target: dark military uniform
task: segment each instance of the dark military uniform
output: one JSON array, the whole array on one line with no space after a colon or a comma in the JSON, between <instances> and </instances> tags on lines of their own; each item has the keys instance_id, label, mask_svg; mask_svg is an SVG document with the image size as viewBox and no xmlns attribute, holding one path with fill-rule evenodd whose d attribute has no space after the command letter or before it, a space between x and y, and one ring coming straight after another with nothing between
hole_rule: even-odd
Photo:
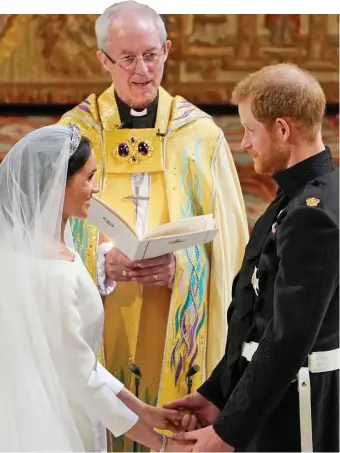
<instances>
[{"instance_id":1,"label":"dark military uniform","mask_svg":"<svg viewBox=\"0 0 340 453\"><path fill-rule=\"evenodd\" d=\"M321 152L274 176L279 188L276 198L257 222L247 246L242 267L234 281L233 299L228 312L229 328L225 355L208 380L200 387L199 392L221 409L220 416L214 425L215 432L237 451L301 451L299 395L311 394L311 418L313 451L339 451L338 370L308 373L308 356L314 351L331 351L339 348L339 202L338 171L334 169L329 148ZM245 345L252 342L259 343L252 357L246 358ZM301 383L298 391L297 375L302 368L307 371L308 380ZM301 412L303 426L306 422L305 406ZM333 366L337 361L333 353Z\"/></svg>"}]
</instances>

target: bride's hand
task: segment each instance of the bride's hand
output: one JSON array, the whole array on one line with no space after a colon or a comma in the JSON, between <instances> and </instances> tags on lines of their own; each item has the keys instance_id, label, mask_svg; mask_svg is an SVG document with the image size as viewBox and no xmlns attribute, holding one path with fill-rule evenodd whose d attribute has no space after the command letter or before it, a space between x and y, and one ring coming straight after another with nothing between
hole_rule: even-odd
<instances>
[{"instance_id":1,"label":"bride's hand","mask_svg":"<svg viewBox=\"0 0 340 453\"><path fill-rule=\"evenodd\" d=\"M202 427L197 418L194 414L188 413L183 413L184 416L181 422L181 430L184 431L188 432L196 430L202 428Z\"/></svg>"},{"instance_id":2,"label":"bride's hand","mask_svg":"<svg viewBox=\"0 0 340 453\"><path fill-rule=\"evenodd\" d=\"M181 425L184 414L176 410L173 410L161 408L157 408L146 404L139 416L146 422L150 425L154 427L159 429L163 429L173 431L177 431L182 430Z\"/></svg>"}]
</instances>

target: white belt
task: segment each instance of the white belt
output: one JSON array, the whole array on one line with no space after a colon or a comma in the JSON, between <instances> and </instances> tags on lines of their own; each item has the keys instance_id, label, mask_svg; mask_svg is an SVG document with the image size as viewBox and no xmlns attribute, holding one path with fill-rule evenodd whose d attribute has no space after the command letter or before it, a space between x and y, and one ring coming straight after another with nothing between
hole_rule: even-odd
<instances>
[{"instance_id":1,"label":"white belt","mask_svg":"<svg viewBox=\"0 0 340 453\"><path fill-rule=\"evenodd\" d=\"M338 370L340 367L340 349L335 349L336 350L314 352L308 355L308 367L302 367L299 371L297 376L299 396L299 410L300 422L301 444L301 452L313 452L312 425L311 404L310 381L310 377L309 373L317 373ZM242 345L242 356L250 362L258 346L258 343L254 342L245 343Z\"/></svg>"}]
</instances>

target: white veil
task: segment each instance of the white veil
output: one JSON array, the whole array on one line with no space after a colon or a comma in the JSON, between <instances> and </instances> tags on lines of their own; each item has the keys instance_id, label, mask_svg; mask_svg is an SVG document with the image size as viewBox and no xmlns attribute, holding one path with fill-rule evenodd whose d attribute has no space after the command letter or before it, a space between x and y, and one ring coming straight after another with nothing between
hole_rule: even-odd
<instances>
[{"instance_id":1,"label":"white veil","mask_svg":"<svg viewBox=\"0 0 340 453\"><path fill-rule=\"evenodd\" d=\"M63 321L58 317L59 311L53 300L54 282L46 279L45 269L50 260L58 260L62 215L69 158L78 146L80 139L79 131L73 126L69 127L56 125L42 128L30 133L13 147L0 165L0 361L0 451L85 451L72 417L65 392L60 383L49 345L49 328L44 321L44 311L48 310L55 322L53 342L57 343L58 324Z\"/></svg>"}]
</instances>

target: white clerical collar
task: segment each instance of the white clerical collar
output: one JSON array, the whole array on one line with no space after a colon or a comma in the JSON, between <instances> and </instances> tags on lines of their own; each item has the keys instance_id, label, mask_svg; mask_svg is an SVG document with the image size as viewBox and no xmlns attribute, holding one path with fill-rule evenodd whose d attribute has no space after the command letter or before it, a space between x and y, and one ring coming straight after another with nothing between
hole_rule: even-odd
<instances>
[{"instance_id":1,"label":"white clerical collar","mask_svg":"<svg viewBox=\"0 0 340 453\"><path fill-rule=\"evenodd\" d=\"M140 111L136 111L131 108L130 113L131 116L139 117L144 116L147 114L147 108L143 109L145 110Z\"/></svg>"}]
</instances>

